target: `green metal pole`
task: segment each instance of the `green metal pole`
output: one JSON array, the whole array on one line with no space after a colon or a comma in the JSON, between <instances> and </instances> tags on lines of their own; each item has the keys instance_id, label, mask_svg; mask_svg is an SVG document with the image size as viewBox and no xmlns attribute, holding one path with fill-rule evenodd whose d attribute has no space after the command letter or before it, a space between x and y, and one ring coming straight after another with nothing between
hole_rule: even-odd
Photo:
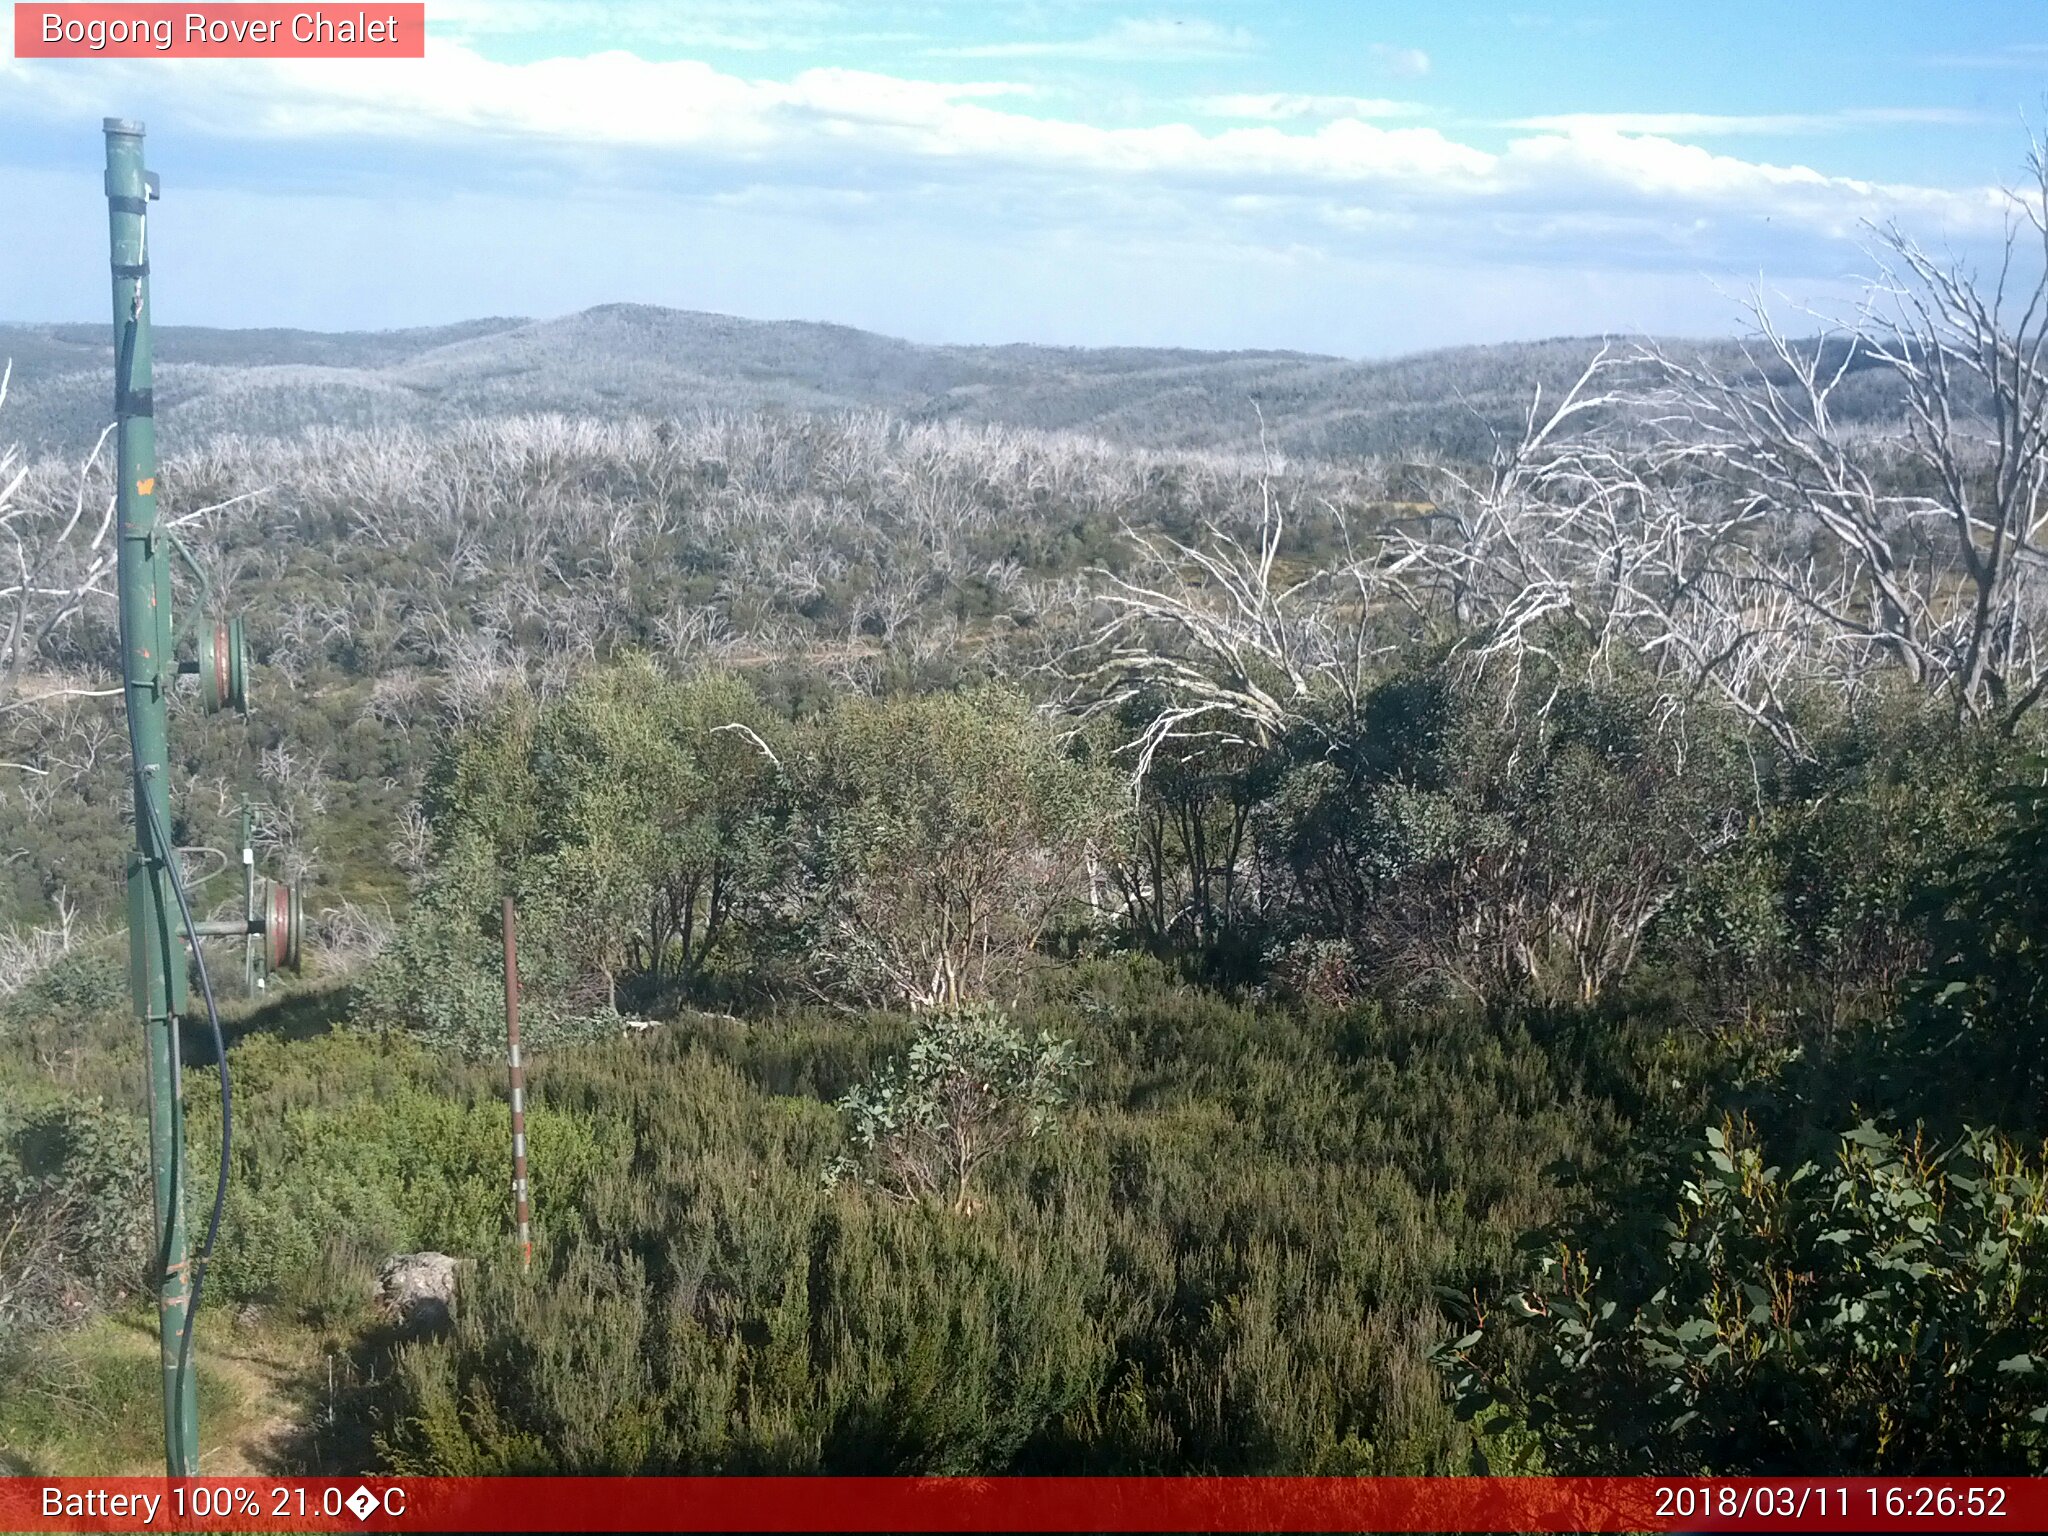
<instances>
[{"instance_id":1,"label":"green metal pole","mask_svg":"<svg viewBox=\"0 0 2048 1536\"><path fill-rule=\"evenodd\" d=\"M244 888L244 922L242 935L244 996L253 999L259 994L257 912L253 851L253 818L250 804L245 795L241 805L240 824L240 851Z\"/></svg>"},{"instance_id":2,"label":"green metal pole","mask_svg":"<svg viewBox=\"0 0 2048 1536\"><path fill-rule=\"evenodd\" d=\"M156 1225L166 1470L175 1477L198 1473L195 1374L179 1354L190 1293L189 1253L184 1212L184 1136L176 1014L184 998L185 960L167 869L175 851L158 840L171 827L168 795L167 694L178 669L173 654L169 549L158 525L148 282L147 204L154 187L144 168L142 123L108 118L105 126L115 352L119 530L118 577L125 692L134 756L136 847L129 864L128 881L132 996L144 1036L148 1074L150 1149Z\"/></svg>"}]
</instances>

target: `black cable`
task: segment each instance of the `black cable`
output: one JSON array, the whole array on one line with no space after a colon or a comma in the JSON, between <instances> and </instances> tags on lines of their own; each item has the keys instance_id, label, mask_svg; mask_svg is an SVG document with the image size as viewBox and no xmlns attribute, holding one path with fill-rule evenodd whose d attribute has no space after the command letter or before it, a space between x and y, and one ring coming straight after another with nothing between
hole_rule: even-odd
<instances>
[{"instance_id":1,"label":"black cable","mask_svg":"<svg viewBox=\"0 0 2048 1536\"><path fill-rule=\"evenodd\" d=\"M217 1007L204 962L202 947L174 847L151 797L136 731L133 703L124 686L123 702L138 815L148 819L153 843L167 870L189 940L215 1044L220 1084L222 1118L220 1159L213 1205L204 1244L193 1269L179 1351L178 1374L182 1407L182 1386L190 1369L191 1340L206 1268L212 1256L224 1210L232 1135L231 1079ZM124 677L132 655L125 602L117 605ZM174 1018L167 1020L174 1067L181 1047ZM136 323L131 319L124 335L124 358L133 344ZM173 1182L174 1195L182 1200L182 1179Z\"/></svg>"},{"instance_id":2,"label":"black cable","mask_svg":"<svg viewBox=\"0 0 2048 1536\"><path fill-rule=\"evenodd\" d=\"M180 1386L189 1367L192 1335L205 1275L212 1255L223 1215L232 1139L231 1078L218 1011L205 966L201 942L176 855L153 801L145 793L140 800L148 809L184 923L207 1011L216 1052L222 1116L219 1162L215 1195L205 1239L194 1267L180 1344L179 1361Z\"/></svg>"}]
</instances>

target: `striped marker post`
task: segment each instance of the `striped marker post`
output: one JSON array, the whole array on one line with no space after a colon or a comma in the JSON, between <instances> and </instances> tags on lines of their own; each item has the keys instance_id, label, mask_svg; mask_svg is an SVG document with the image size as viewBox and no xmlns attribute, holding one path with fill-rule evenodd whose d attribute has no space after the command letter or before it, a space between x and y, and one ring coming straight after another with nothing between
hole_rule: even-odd
<instances>
[{"instance_id":1,"label":"striped marker post","mask_svg":"<svg viewBox=\"0 0 2048 1536\"><path fill-rule=\"evenodd\" d=\"M531 1268L530 1212L525 1129L524 1075L520 1049L518 1002L519 989L516 954L515 913L512 897L506 896L502 910L511 1121L513 1146L513 1191L518 1242L522 1255L522 1268Z\"/></svg>"}]
</instances>

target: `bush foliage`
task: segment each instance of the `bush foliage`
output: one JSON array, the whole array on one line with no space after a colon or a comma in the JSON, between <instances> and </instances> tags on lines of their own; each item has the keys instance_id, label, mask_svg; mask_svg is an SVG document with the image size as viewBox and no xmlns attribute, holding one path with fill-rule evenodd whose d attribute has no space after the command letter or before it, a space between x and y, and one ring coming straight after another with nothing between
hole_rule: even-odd
<instances>
[{"instance_id":1,"label":"bush foliage","mask_svg":"<svg viewBox=\"0 0 2048 1536\"><path fill-rule=\"evenodd\" d=\"M1069 1099L1080 1063L1071 1043L1043 1033L1032 1043L985 1004L928 1016L900 1066L892 1065L870 1083L858 1086L838 1101L858 1156L841 1156L827 1171L828 1185L846 1177L865 1178L899 1201L948 1201L954 1213L967 1214L978 1208L969 1188L976 1169L1015 1141L1046 1134Z\"/></svg>"},{"instance_id":2,"label":"bush foliage","mask_svg":"<svg viewBox=\"0 0 2048 1536\"><path fill-rule=\"evenodd\" d=\"M1840 1138L1832 1168L1809 1161L1789 1170L1769 1159L1748 1125L1709 1126L1654 1257L1620 1276L1566 1244L1544 1257L1530 1288L1503 1300L1494 1325L1467 1334L1444 1351L1468 1414L1485 1413L1504 1397L1560 1462L1643 1471L1815 1475L1850 1466L1890 1475L2034 1470L2048 1441L2048 1164L1980 1131L1942 1149L1866 1121ZM1534 1363L1499 1377L1501 1326L1536 1334Z\"/></svg>"},{"instance_id":3,"label":"bush foliage","mask_svg":"<svg viewBox=\"0 0 2048 1536\"><path fill-rule=\"evenodd\" d=\"M1546 1163L1594 1157L1619 1126L1526 1032L1469 1015L1416 1031L1369 1008L1313 1019L1181 989L1151 966L1095 962L1014 1021L1019 1034L1044 1030L1092 1061L1060 1135L1018 1138L977 1172L973 1215L817 1176L847 1145L833 1102L902 1068L915 1035L885 1016L855 1027L822 1013L742 1026L713 1020L550 1060L533 1074L540 1101L557 1111L625 1110L632 1154L567 1201L535 1179L542 1242L530 1277L498 1247L484 1256L452 1336L407 1353L381 1431L392 1465L415 1471L833 1470L843 1472L1053 1470L1423 1471L1462 1459L1466 1443L1429 1365L1436 1289L1508 1274L1517 1234L1558 1207Z\"/></svg>"}]
</instances>

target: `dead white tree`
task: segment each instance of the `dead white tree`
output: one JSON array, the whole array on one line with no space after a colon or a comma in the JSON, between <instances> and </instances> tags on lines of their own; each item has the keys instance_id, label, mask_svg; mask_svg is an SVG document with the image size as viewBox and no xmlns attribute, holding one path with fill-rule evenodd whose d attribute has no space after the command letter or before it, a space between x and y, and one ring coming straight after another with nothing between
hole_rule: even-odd
<instances>
[{"instance_id":1,"label":"dead white tree","mask_svg":"<svg viewBox=\"0 0 2048 1536\"><path fill-rule=\"evenodd\" d=\"M1806 677L1851 690L1874 666L1889 665L1966 716L2014 725L2048 693L2043 536L2048 530L2048 143L2036 140L2028 156L2029 183L2011 198L2000 261L1988 278L1958 258L1938 256L1895 225L1878 230L1879 274L1852 319L1806 341L1786 338L1760 300L1752 305L1757 337L1740 374L1651 354L1658 378L1646 401L1667 473L1694 475L1718 493L1722 514L1705 530L1738 557L1716 567L1737 609L1764 608L1796 620L1788 631L1755 639L1802 656ZM1858 367L1879 369L1898 389L1904 427L1878 434L1845 423L1836 405L1846 382Z\"/></svg>"},{"instance_id":2,"label":"dead white tree","mask_svg":"<svg viewBox=\"0 0 2048 1536\"><path fill-rule=\"evenodd\" d=\"M59 492L51 475L34 471L17 445L0 448L0 717L61 698L119 693L69 672L60 675L31 665L46 656L49 642L95 598L109 596L117 549L110 538L116 502L95 480L111 425L100 436L67 494ZM12 375L10 366L0 366L0 408L4 406Z\"/></svg>"},{"instance_id":3,"label":"dead white tree","mask_svg":"<svg viewBox=\"0 0 2048 1536\"><path fill-rule=\"evenodd\" d=\"M1131 576L1096 569L1094 597L1108 612L1090 640L1063 660L1075 700L1089 715L1118 711L1137 701L1150 713L1123 749L1132 759L1133 780L1142 780L1167 743L1265 746L1297 726L1315 724L1322 699L1354 715L1368 685L1371 660L1380 652L1370 633L1381 577L1377 560L1350 548L1349 524L1335 505L1323 502L1348 547L1345 557L1331 564L1291 569L1281 553L1294 498L1275 489L1281 467L1270 460L1257 481L1257 525L1247 540L1211 519L1198 545L1126 525L1123 532L1138 554Z\"/></svg>"},{"instance_id":4,"label":"dead white tree","mask_svg":"<svg viewBox=\"0 0 2048 1536\"><path fill-rule=\"evenodd\" d=\"M1596 662L1622 632L1639 568L1657 558L1645 526L1649 492L1622 451L1582 430L1612 414L1621 397L1613 385L1614 359L1602 348L1546 414L1542 389L1534 392L1518 439L1500 444L1484 469L1469 471L1443 462L1416 466L1430 498L1416 515L1393 522L1388 531L1387 589L1425 622L1445 627L1482 664L1503 658L1517 674L1529 657L1552 654L1559 630L1576 631Z\"/></svg>"},{"instance_id":5,"label":"dead white tree","mask_svg":"<svg viewBox=\"0 0 2048 1536\"><path fill-rule=\"evenodd\" d=\"M387 906L380 901L375 907L343 899L338 905L322 908L314 919L315 934L324 974L347 973L358 969L377 957L388 945L396 929L396 924Z\"/></svg>"},{"instance_id":6,"label":"dead white tree","mask_svg":"<svg viewBox=\"0 0 2048 1536\"><path fill-rule=\"evenodd\" d=\"M52 922L30 927L12 926L0 928L0 1000L21 990L75 947L82 935L79 929L77 904L61 889L54 898Z\"/></svg>"},{"instance_id":7,"label":"dead white tree","mask_svg":"<svg viewBox=\"0 0 2048 1536\"><path fill-rule=\"evenodd\" d=\"M282 741L260 753L259 772L267 794L257 810L256 843L275 861L285 879L296 885L310 883L319 867L319 848L309 840L327 811L331 784L323 754L295 751L289 743Z\"/></svg>"},{"instance_id":8,"label":"dead white tree","mask_svg":"<svg viewBox=\"0 0 2048 1536\"><path fill-rule=\"evenodd\" d=\"M1506 673L1505 702L1517 708L1526 669L1539 660L1554 685L1574 674L1595 681L1625 663L1661 687L1654 707L1664 719L1676 719L1702 690L1715 690L1787 749L1798 750L1786 703L1829 647L1781 581L1762 581L1759 548L1776 514L1762 501L1732 501L1695 477L1675 475L1655 444L1672 425L1643 410L1642 359L1601 351L1546 413L1539 389L1516 442L1502 444L1483 472L1437 464L1418 467L1431 498L1420 514L1390 526L1386 588L1423 624L1451 638L1476 670Z\"/></svg>"},{"instance_id":9,"label":"dead white tree","mask_svg":"<svg viewBox=\"0 0 2048 1536\"><path fill-rule=\"evenodd\" d=\"M1670 714L1703 690L1715 691L1792 753L1801 751L1795 716L1800 695L1851 697L1881 672L1896 672L1968 717L2014 725L2048 693L2042 542L2048 506L2048 152L2033 145L2026 190L2014 193L2000 264L1987 280L1956 259L1940 259L1895 226L1879 230L1880 275L1849 322L1790 338L1760 299L1752 303L1754 334L1734 367L1653 350L1596 360L1548 418L1532 407L1522 441L1477 476L1434 466L1426 515L1395 527L1389 590L1445 624L1471 658L1518 671L1533 658L1597 668L1627 653L1662 681ZM1873 372L1894 387L1903 422L1872 427L1867 384Z\"/></svg>"},{"instance_id":10,"label":"dead white tree","mask_svg":"<svg viewBox=\"0 0 2048 1536\"><path fill-rule=\"evenodd\" d=\"M107 445L115 426L108 424L76 470L50 462L31 464L18 446L0 447L0 719L24 711L39 713L63 699L118 697L122 689L96 666L78 661L79 646L65 639L96 610L110 611L119 550L114 528L118 502L108 481ZM260 487L165 516L163 525L172 532L198 524L211 526L222 513L264 496ZM235 573L216 556L203 554L218 592ZM0 364L0 409L4 407L11 379L11 365Z\"/></svg>"}]
</instances>

